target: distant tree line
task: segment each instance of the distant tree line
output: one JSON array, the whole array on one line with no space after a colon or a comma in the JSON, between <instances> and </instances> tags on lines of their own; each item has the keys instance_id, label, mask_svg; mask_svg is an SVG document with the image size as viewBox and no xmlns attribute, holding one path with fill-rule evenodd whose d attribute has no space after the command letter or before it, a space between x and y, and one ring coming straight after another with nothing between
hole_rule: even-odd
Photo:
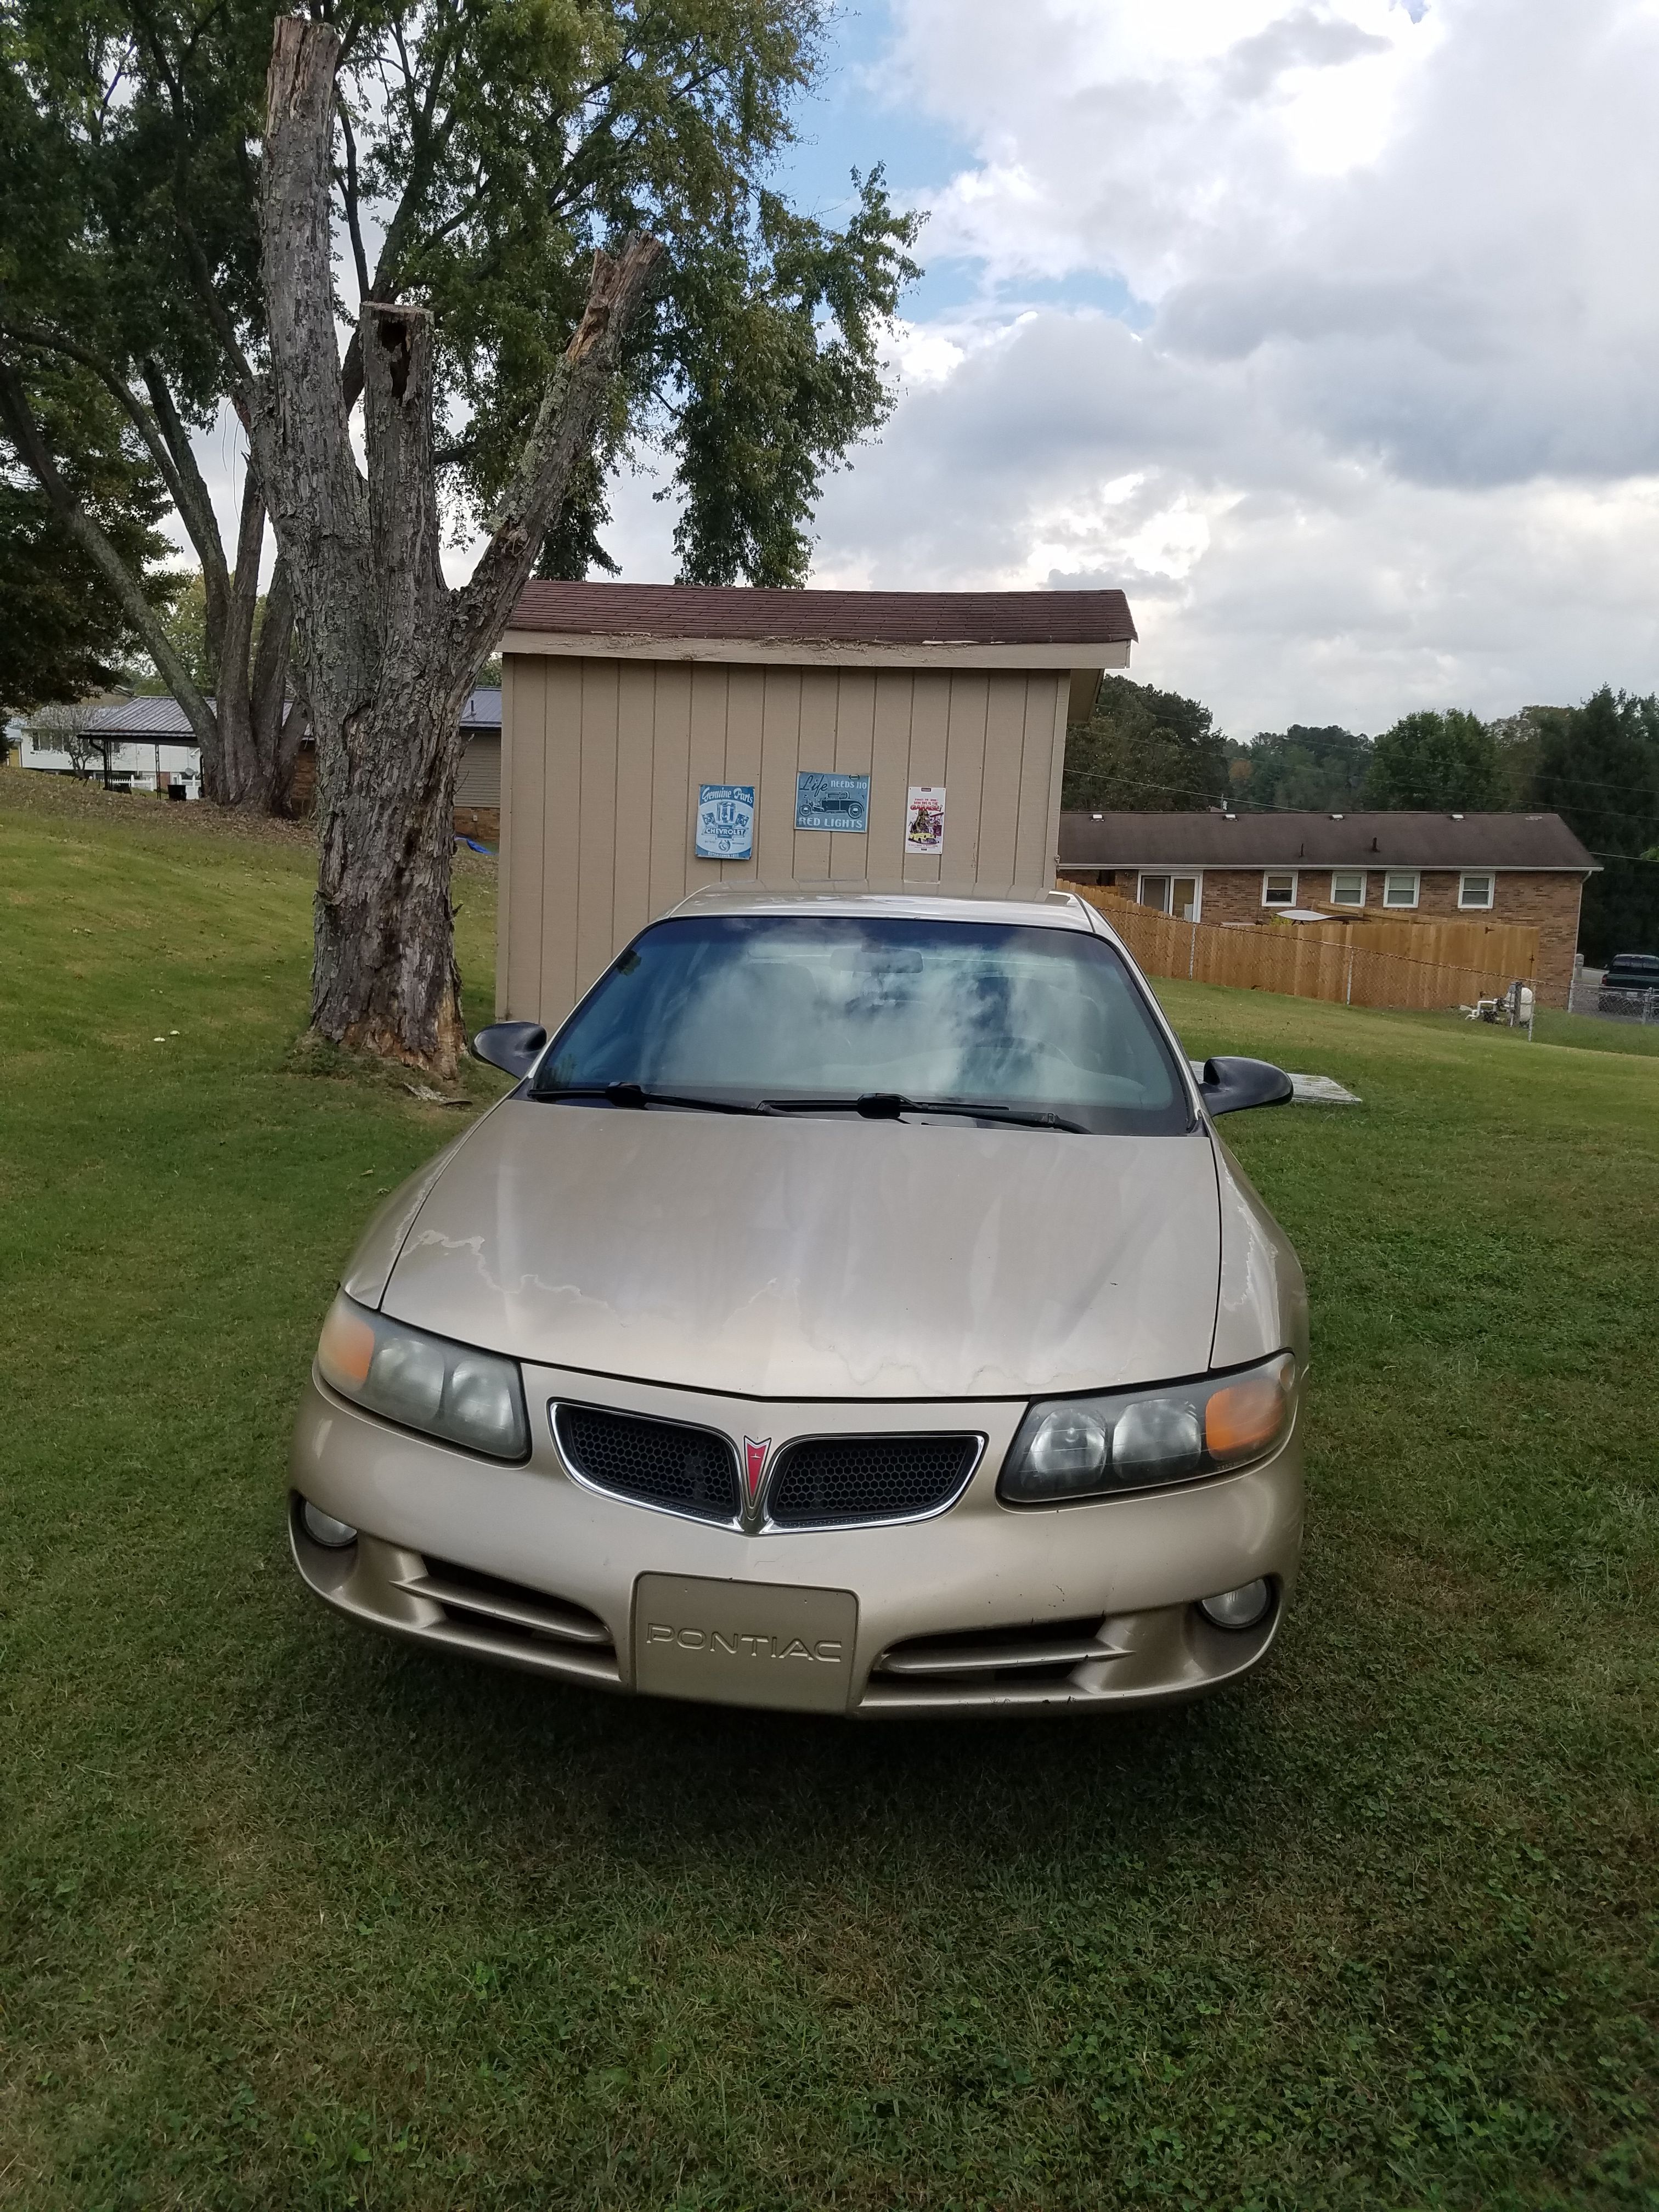
<instances>
[{"instance_id":1,"label":"distant tree line","mask_svg":"<svg viewBox=\"0 0 1659 2212\"><path fill-rule=\"evenodd\" d=\"M1334 726L1300 726L1238 741L1216 731L1211 709L1185 696L1114 676L1104 678L1092 717L1069 732L1061 804L1069 811L1551 811L1559 813L1602 865L1585 886L1581 945L1595 961L1620 950L1659 950L1659 698L1601 689L1577 708L1534 706L1489 723L1462 709L1407 714L1376 738Z\"/></svg>"}]
</instances>

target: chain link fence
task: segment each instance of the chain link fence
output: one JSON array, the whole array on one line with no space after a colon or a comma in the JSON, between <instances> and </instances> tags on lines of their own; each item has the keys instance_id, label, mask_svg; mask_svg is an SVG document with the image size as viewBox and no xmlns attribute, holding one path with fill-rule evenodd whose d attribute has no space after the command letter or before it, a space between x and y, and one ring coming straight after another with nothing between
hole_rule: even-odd
<instances>
[{"instance_id":1,"label":"chain link fence","mask_svg":"<svg viewBox=\"0 0 1659 2212\"><path fill-rule=\"evenodd\" d=\"M1659 1024L1659 989L1635 989L1605 985L1601 971L1583 969L1575 974L1570 991L1570 1012L1610 1020L1642 1024Z\"/></svg>"}]
</instances>

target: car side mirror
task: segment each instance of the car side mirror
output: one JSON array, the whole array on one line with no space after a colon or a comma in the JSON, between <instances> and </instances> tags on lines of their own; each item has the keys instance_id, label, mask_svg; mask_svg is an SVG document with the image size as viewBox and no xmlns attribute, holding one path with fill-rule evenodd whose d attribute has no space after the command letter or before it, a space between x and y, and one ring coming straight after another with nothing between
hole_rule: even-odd
<instances>
[{"instance_id":1,"label":"car side mirror","mask_svg":"<svg viewBox=\"0 0 1659 2212\"><path fill-rule=\"evenodd\" d=\"M1199 1092L1212 1116L1252 1108L1290 1103L1294 1094L1291 1079L1281 1070L1268 1063L1247 1057L1219 1056L1205 1060L1199 1073Z\"/></svg>"},{"instance_id":2,"label":"car side mirror","mask_svg":"<svg viewBox=\"0 0 1659 2212\"><path fill-rule=\"evenodd\" d=\"M548 1042L547 1031L542 1024L522 1021L496 1022L479 1030L473 1038L471 1048L474 1056L520 1079L529 1074Z\"/></svg>"}]
</instances>

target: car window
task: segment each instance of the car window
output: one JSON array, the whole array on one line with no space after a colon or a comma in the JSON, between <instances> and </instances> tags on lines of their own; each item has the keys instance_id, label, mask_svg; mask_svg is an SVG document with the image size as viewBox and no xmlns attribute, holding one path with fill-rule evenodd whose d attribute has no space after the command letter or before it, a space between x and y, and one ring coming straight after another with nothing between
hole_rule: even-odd
<instances>
[{"instance_id":1,"label":"car window","mask_svg":"<svg viewBox=\"0 0 1659 2212\"><path fill-rule=\"evenodd\" d=\"M1121 957L1101 939L1083 932L986 922L805 915L684 916L651 927L623 954L556 1038L536 1077L537 1094L618 1083L744 1100L854 1097L871 1092L999 1107L1008 1112L1051 1111L1096 1132L1176 1133L1193 1125L1174 1055Z\"/></svg>"}]
</instances>

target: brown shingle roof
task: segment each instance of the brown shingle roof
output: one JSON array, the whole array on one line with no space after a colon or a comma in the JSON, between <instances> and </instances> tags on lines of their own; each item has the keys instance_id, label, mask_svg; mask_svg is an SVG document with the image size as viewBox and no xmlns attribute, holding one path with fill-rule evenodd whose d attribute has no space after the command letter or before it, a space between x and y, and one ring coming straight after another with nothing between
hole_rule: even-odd
<instances>
[{"instance_id":1,"label":"brown shingle roof","mask_svg":"<svg viewBox=\"0 0 1659 2212\"><path fill-rule=\"evenodd\" d=\"M684 640L781 641L817 644L1090 646L1136 641L1137 635L1125 594L1119 590L945 592L802 590L536 581L526 585L508 627L515 630Z\"/></svg>"},{"instance_id":2,"label":"brown shingle roof","mask_svg":"<svg viewBox=\"0 0 1659 2212\"><path fill-rule=\"evenodd\" d=\"M1448 813L1400 811L1348 813L1340 818L1321 812L1152 812L1066 813L1060 817L1059 867L1108 867L1153 864L1192 867L1328 866L1595 870L1597 863L1557 813Z\"/></svg>"}]
</instances>

